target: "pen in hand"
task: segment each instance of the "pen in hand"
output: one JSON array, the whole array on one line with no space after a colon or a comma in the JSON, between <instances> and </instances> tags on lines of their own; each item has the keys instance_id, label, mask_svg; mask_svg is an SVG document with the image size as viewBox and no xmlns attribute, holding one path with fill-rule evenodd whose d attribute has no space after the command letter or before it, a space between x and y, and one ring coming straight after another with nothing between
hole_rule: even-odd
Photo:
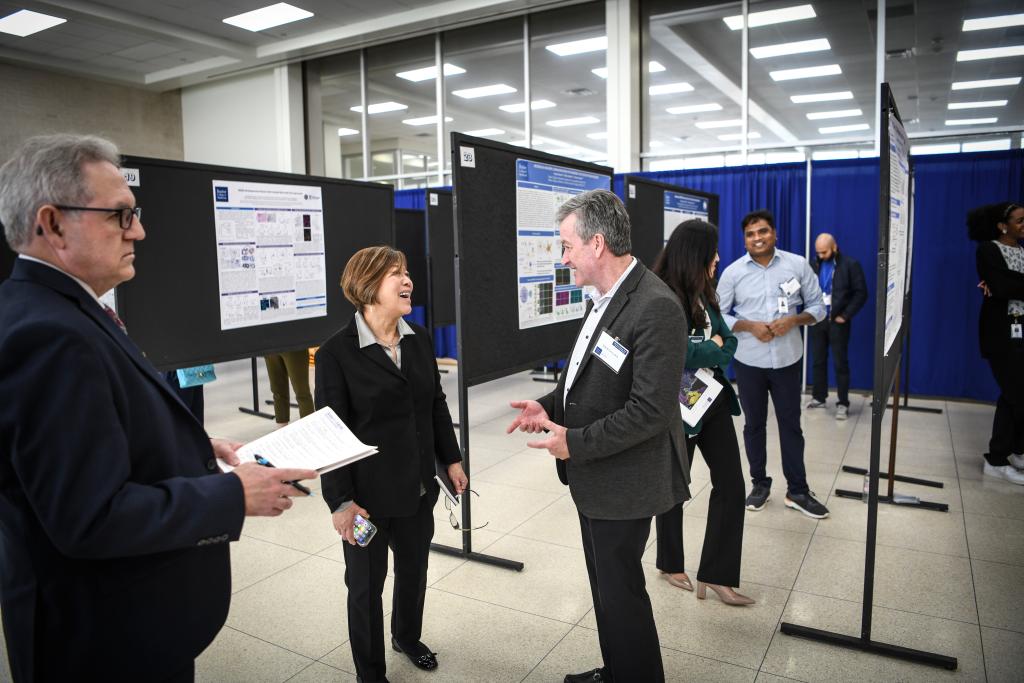
<instances>
[{"instance_id":1,"label":"pen in hand","mask_svg":"<svg viewBox=\"0 0 1024 683\"><path fill-rule=\"evenodd\" d=\"M308 496L312 496L312 491L307 487L301 484L297 481L288 481L287 483ZM260 455L255 455L255 460L257 464L267 467L276 467L268 460Z\"/></svg>"}]
</instances>

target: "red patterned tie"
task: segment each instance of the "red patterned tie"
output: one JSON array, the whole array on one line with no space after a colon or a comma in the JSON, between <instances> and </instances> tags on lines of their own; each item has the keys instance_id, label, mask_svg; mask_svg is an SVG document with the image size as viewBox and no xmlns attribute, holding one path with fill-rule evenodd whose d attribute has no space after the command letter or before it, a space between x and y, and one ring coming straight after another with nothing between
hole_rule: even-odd
<instances>
[{"instance_id":1,"label":"red patterned tie","mask_svg":"<svg viewBox=\"0 0 1024 683\"><path fill-rule=\"evenodd\" d=\"M106 313L114 322L123 333L127 335L127 331L125 325L114 310L105 304L101 304L103 308Z\"/></svg>"}]
</instances>

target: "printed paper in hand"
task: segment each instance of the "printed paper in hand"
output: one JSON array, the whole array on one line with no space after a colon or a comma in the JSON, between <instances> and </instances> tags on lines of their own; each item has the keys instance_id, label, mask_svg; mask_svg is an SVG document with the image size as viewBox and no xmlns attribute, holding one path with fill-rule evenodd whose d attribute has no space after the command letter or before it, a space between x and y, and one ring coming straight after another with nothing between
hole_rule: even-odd
<instances>
[{"instance_id":1,"label":"printed paper in hand","mask_svg":"<svg viewBox=\"0 0 1024 683\"><path fill-rule=\"evenodd\" d=\"M680 410L682 418L689 426L693 427L700 421L723 387L714 377L710 370L703 368L695 370L686 369L682 377L679 393Z\"/></svg>"},{"instance_id":2,"label":"printed paper in hand","mask_svg":"<svg viewBox=\"0 0 1024 683\"><path fill-rule=\"evenodd\" d=\"M262 456L279 468L293 468L314 469L322 474L355 462L378 452L376 448L362 443L329 406L324 408L271 433L246 444L236 452L242 463L254 462L256 453ZM235 468L218 459L221 470L228 472Z\"/></svg>"}]
</instances>

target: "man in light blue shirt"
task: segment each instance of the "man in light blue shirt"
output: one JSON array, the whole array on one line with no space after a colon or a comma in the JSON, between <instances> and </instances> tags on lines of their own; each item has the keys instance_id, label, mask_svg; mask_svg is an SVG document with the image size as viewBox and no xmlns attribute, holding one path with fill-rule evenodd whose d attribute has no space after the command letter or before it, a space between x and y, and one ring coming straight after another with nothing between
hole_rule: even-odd
<instances>
[{"instance_id":1,"label":"man in light blue shirt","mask_svg":"<svg viewBox=\"0 0 1024 683\"><path fill-rule=\"evenodd\" d=\"M800 363L803 345L797 326L814 324L824 318L826 311L817 277L805 258L777 249L773 214L761 209L745 216L742 223L747 254L726 268L722 274L717 290L723 315L740 342L733 361L745 420L743 435L753 486L745 507L752 511L762 510L770 498L772 479L767 475L766 428L768 396L772 398L779 429L783 471L787 481L785 505L816 519L828 517L828 509L814 498L807 484L804 463L804 440L800 424L802 368Z\"/></svg>"}]
</instances>

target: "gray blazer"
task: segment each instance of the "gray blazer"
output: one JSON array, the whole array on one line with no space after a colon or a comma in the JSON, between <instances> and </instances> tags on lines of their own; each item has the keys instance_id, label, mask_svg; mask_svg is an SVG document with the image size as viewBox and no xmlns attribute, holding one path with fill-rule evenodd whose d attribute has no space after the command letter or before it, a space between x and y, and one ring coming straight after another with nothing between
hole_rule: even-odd
<instances>
[{"instance_id":1,"label":"gray blazer","mask_svg":"<svg viewBox=\"0 0 1024 683\"><path fill-rule=\"evenodd\" d=\"M676 295L639 261L606 307L563 406L563 396L566 373L562 373L556 390L538 400L555 422L568 428L567 439L570 459L556 461L560 481L569 485L571 495L580 513L594 519L638 519L662 513L689 497L687 453L677 395L685 361L688 325ZM590 352L603 329L630 351L617 373Z\"/></svg>"}]
</instances>

